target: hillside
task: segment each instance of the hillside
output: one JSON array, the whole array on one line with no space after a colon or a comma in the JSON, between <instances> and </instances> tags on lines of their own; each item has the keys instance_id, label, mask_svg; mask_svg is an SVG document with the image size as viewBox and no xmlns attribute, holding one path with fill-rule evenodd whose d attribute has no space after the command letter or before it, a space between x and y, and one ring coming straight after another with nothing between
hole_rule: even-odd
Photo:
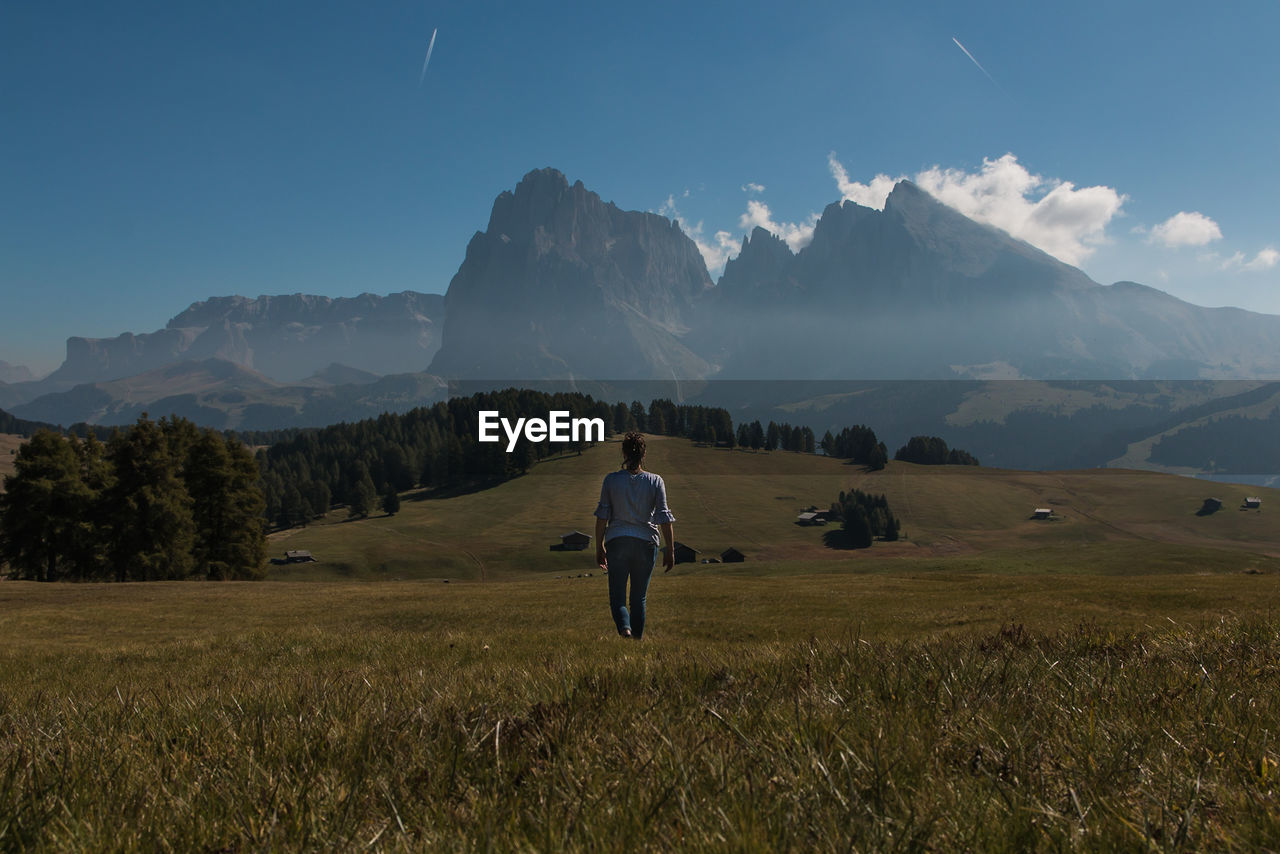
<instances>
[{"instance_id":1,"label":"hillside","mask_svg":"<svg viewBox=\"0 0 1280 854\"><path fill-rule=\"evenodd\" d=\"M285 385L223 358L181 362L127 378L79 385L68 391L45 395L30 403L14 407L16 415L53 423L68 424L81 422L108 426L130 424L145 412L157 417L174 414L215 429L266 430L293 427L316 427L347 420L375 417L385 411L402 411L435 401L443 394L443 380L428 374L397 374L371 379L351 369L332 364L307 384ZM339 384L326 383L323 376L333 379L360 380Z\"/></svg>"},{"instance_id":2,"label":"hillside","mask_svg":"<svg viewBox=\"0 0 1280 854\"><path fill-rule=\"evenodd\" d=\"M709 557L733 546L748 555L741 566L682 564L677 572L767 574L824 571L916 571L981 569L987 572L1062 572L1109 573L1280 570L1280 530L1264 516L1280 503L1280 491L1228 486L1157 473L1115 470L1032 472L966 467L923 467L893 462L883 471L870 473L828 458L783 452L757 453L700 447L682 439L651 437L648 467L664 476L677 520L677 539ZM560 535L574 529L590 533L601 476L616 466L618 443L610 442L582 453L541 462L527 475L483 491L441 499L406 496L399 515L347 522L339 509L325 523L272 535L269 552L275 556L287 549L310 549L322 563L273 569L273 578L484 579L594 573L593 552L550 552ZM829 549L822 540L829 528L796 526L795 515L809 505L827 506L850 487L884 494L902 522L906 540L858 552ZM1246 492L1264 494L1264 510L1245 512L1236 509ZM1224 510L1206 518L1194 515L1210 494L1224 500ZM1051 522L1028 519L1035 507L1052 507L1059 518Z\"/></svg>"},{"instance_id":3,"label":"hillside","mask_svg":"<svg viewBox=\"0 0 1280 854\"><path fill-rule=\"evenodd\" d=\"M22 437L16 434L0 434L0 492L4 492L4 478L14 473L15 469L14 463L17 448L25 441Z\"/></svg>"}]
</instances>

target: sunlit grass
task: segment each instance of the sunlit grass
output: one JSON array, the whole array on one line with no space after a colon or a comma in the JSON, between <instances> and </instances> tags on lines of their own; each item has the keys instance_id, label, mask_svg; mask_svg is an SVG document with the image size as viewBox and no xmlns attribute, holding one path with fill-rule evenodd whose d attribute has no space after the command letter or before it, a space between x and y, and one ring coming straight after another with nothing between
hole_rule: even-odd
<instances>
[{"instance_id":1,"label":"sunlit grass","mask_svg":"<svg viewBox=\"0 0 1280 854\"><path fill-rule=\"evenodd\" d=\"M638 644L613 637L600 578L480 584L0 585L0 847L41 850L468 849L769 849L940 850L1253 849L1276 839L1280 641L1269 617L1280 600L1276 576L1027 577L937 573L919 576L661 577L653 584L650 639Z\"/></svg>"}]
</instances>

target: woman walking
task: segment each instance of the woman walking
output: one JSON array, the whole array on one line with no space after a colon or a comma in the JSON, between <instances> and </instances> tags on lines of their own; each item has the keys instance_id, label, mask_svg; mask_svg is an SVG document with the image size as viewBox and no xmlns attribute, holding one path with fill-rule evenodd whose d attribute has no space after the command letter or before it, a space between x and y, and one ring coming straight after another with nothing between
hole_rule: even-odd
<instances>
[{"instance_id":1,"label":"woman walking","mask_svg":"<svg viewBox=\"0 0 1280 854\"><path fill-rule=\"evenodd\" d=\"M665 483L659 475L641 469L647 448L642 434L629 431L622 441L623 468L606 476L602 484L600 500L595 512L596 524L597 561L608 577L611 610L619 635L639 639L644 633L646 596L660 544L659 527L665 542L663 553L664 571L670 571L674 563L674 517L667 505ZM628 579L630 583L630 608L626 607Z\"/></svg>"}]
</instances>

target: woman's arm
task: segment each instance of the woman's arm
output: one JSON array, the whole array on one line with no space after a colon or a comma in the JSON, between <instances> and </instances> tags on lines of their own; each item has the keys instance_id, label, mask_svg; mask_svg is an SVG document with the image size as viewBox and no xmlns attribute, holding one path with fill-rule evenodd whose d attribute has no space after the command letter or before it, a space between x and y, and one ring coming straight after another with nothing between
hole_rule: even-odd
<instances>
[{"instance_id":1,"label":"woman's arm","mask_svg":"<svg viewBox=\"0 0 1280 854\"><path fill-rule=\"evenodd\" d=\"M674 567L674 534L673 523L669 522L663 522L660 526L666 545L663 554L663 558L664 572L668 572Z\"/></svg>"},{"instance_id":2,"label":"woman's arm","mask_svg":"<svg viewBox=\"0 0 1280 854\"><path fill-rule=\"evenodd\" d=\"M607 572L607 557L604 543L604 539L607 523L605 519L597 517L595 527L596 551L596 557L598 565Z\"/></svg>"}]
</instances>

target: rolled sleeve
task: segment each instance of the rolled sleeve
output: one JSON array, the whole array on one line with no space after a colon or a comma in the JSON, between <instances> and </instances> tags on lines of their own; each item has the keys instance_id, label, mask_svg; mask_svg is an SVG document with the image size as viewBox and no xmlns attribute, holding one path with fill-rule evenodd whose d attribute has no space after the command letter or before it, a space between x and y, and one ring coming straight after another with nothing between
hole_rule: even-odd
<instances>
[{"instance_id":1,"label":"rolled sleeve","mask_svg":"<svg viewBox=\"0 0 1280 854\"><path fill-rule=\"evenodd\" d=\"M652 519L655 524L673 523L676 519L668 506L665 483L660 476L657 480L654 508Z\"/></svg>"}]
</instances>

